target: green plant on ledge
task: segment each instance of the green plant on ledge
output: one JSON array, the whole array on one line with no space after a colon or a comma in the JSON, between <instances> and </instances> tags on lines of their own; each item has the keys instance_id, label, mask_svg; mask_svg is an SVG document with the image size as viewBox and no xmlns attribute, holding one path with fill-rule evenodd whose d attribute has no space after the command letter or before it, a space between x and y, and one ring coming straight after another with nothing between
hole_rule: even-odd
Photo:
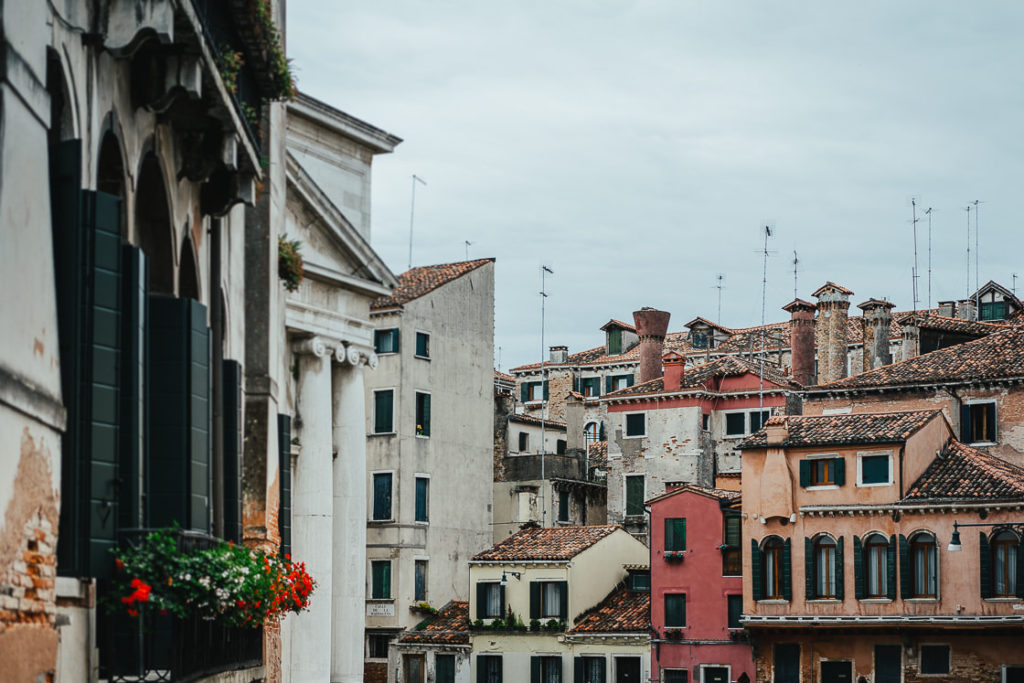
<instances>
[{"instance_id":1,"label":"green plant on ledge","mask_svg":"<svg viewBox=\"0 0 1024 683\"><path fill-rule=\"evenodd\" d=\"M290 240L284 235L279 236L278 269L279 278L283 281L285 288L292 293L297 290L304 277L303 260L300 252L301 242L297 240Z\"/></svg>"},{"instance_id":2,"label":"green plant on ledge","mask_svg":"<svg viewBox=\"0 0 1024 683\"><path fill-rule=\"evenodd\" d=\"M225 86L230 93L237 94L237 90L238 86L237 79L239 72L244 64L243 56L241 52L235 51L228 45L224 45L219 51L217 58L217 63L219 71Z\"/></svg>"},{"instance_id":3,"label":"green plant on ledge","mask_svg":"<svg viewBox=\"0 0 1024 683\"><path fill-rule=\"evenodd\" d=\"M277 100L293 100L297 92L294 75L291 70L291 60L287 59L282 46L281 35L274 23L271 4L270 0L251 0L250 5L253 15L264 35L266 43L268 66L275 90L271 98Z\"/></svg>"}]
</instances>

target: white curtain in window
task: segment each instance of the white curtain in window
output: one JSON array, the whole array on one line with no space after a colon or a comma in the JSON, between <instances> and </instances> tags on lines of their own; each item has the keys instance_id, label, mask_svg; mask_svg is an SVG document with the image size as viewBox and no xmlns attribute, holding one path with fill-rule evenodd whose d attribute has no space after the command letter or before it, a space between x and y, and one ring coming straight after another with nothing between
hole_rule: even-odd
<instances>
[{"instance_id":1,"label":"white curtain in window","mask_svg":"<svg viewBox=\"0 0 1024 683\"><path fill-rule=\"evenodd\" d=\"M588 657L584 659L585 665L585 683L605 683L603 675L602 661L594 657Z\"/></svg>"},{"instance_id":2,"label":"white curtain in window","mask_svg":"<svg viewBox=\"0 0 1024 683\"><path fill-rule=\"evenodd\" d=\"M544 610L544 616L558 616L560 608L560 584L554 583L546 583L543 588L544 592L543 600Z\"/></svg>"},{"instance_id":3,"label":"white curtain in window","mask_svg":"<svg viewBox=\"0 0 1024 683\"><path fill-rule=\"evenodd\" d=\"M835 546L822 544L818 549L818 583L817 587L819 596L835 596Z\"/></svg>"},{"instance_id":4,"label":"white curtain in window","mask_svg":"<svg viewBox=\"0 0 1024 683\"><path fill-rule=\"evenodd\" d=\"M916 594L936 595L935 548L933 544L919 546L915 547L914 564Z\"/></svg>"},{"instance_id":5,"label":"white curtain in window","mask_svg":"<svg viewBox=\"0 0 1024 683\"><path fill-rule=\"evenodd\" d=\"M777 568L775 561L775 554L769 551L765 553L766 597L775 597L776 576Z\"/></svg>"},{"instance_id":6,"label":"white curtain in window","mask_svg":"<svg viewBox=\"0 0 1024 683\"><path fill-rule=\"evenodd\" d=\"M868 586L868 594L874 596L885 595L887 591L886 580L886 560L887 547L878 545L869 545L867 562L868 568L867 574Z\"/></svg>"},{"instance_id":7,"label":"white curtain in window","mask_svg":"<svg viewBox=\"0 0 1024 683\"><path fill-rule=\"evenodd\" d=\"M995 546L994 579L994 591L996 595L1013 595L1016 591L1016 577L1017 549L1016 545L998 544Z\"/></svg>"},{"instance_id":8,"label":"white curtain in window","mask_svg":"<svg viewBox=\"0 0 1024 683\"><path fill-rule=\"evenodd\" d=\"M561 683L561 674L560 659L555 657L545 658L543 662L544 666L543 679L545 683Z\"/></svg>"},{"instance_id":9,"label":"white curtain in window","mask_svg":"<svg viewBox=\"0 0 1024 683\"><path fill-rule=\"evenodd\" d=\"M501 611L502 610L500 596L501 589L499 584L489 584L487 592L486 614L491 615L502 616Z\"/></svg>"}]
</instances>

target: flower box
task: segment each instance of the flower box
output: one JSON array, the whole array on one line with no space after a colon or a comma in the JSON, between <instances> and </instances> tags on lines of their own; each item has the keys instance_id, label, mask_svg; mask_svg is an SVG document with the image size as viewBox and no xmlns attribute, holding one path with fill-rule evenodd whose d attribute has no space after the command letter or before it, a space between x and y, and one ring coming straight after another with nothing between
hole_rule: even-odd
<instances>
[{"instance_id":1,"label":"flower box","mask_svg":"<svg viewBox=\"0 0 1024 683\"><path fill-rule=\"evenodd\" d=\"M664 551L664 559L671 561L683 561L685 558L685 551Z\"/></svg>"}]
</instances>

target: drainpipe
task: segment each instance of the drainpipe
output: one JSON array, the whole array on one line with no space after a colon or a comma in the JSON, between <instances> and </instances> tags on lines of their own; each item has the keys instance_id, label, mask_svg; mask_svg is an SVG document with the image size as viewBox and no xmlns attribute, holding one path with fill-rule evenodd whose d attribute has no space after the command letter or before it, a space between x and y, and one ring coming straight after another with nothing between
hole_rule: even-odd
<instances>
[{"instance_id":1,"label":"drainpipe","mask_svg":"<svg viewBox=\"0 0 1024 683\"><path fill-rule=\"evenodd\" d=\"M904 458L905 444L900 446L899 451L899 485L900 499L902 500L904 496Z\"/></svg>"},{"instance_id":2,"label":"drainpipe","mask_svg":"<svg viewBox=\"0 0 1024 683\"><path fill-rule=\"evenodd\" d=\"M655 636L652 643L654 647L655 661L660 675L660 650L661 636L654 627L652 616L654 600L653 597L654 592L653 569L653 512L651 506L644 504L644 510L648 520L648 530L649 570L650 574L649 583L649 596L650 594L648 617L648 624L649 632ZM653 666L649 677L653 681L661 679L654 679L654 670Z\"/></svg>"},{"instance_id":3,"label":"drainpipe","mask_svg":"<svg viewBox=\"0 0 1024 683\"><path fill-rule=\"evenodd\" d=\"M212 483L211 499L212 507L212 530L216 537L223 538L225 533L224 520L223 413L222 409L223 379L223 319L221 285L221 218L212 218L210 230L210 285L208 289L211 314L211 335L212 343L211 372L212 431L211 435Z\"/></svg>"}]
</instances>

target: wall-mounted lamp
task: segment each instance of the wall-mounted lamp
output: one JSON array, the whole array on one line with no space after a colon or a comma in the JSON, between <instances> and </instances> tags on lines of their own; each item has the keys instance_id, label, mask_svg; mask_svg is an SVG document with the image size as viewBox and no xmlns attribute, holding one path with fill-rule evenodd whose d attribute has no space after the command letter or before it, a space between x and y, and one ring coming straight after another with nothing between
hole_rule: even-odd
<instances>
[{"instance_id":1,"label":"wall-mounted lamp","mask_svg":"<svg viewBox=\"0 0 1024 683\"><path fill-rule=\"evenodd\" d=\"M502 576L500 582L500 586L504 587L508 585L508 575L510 575L516 579L521 581L521 573L512 571L507 572L503 570Z\"/></svg>"},{"instance_id":2,"label":"wall-mounted lamp","mask_svg":"<svg viewBox=\"0 0 1024 683\"><path fill-rule=\"evenodd\" d=\"M948 552L961 552L962 548L959 530L960 527L978 527L1001 528L1011 529L1018 532L1024 531L1024 522L994 523L961 523L954 521L952 538L947 547Z\"/></svg>"}]
</instances>

